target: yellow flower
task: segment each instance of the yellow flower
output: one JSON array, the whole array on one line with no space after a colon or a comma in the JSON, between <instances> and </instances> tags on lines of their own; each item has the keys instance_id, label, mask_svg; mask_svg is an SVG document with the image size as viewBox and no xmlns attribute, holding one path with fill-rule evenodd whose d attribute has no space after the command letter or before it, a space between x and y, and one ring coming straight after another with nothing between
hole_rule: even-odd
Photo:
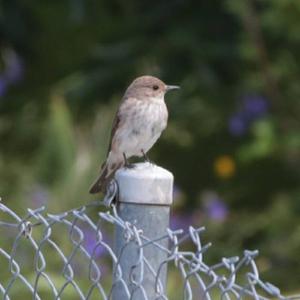
<instances>
[{"instance_id":1,"label":"yellow flower","mask_svg":"<svg viewBox=\"0 0 300 300\"><path fill-rule=\"evenodd\" d=\"M234 161L230 156L226 155L221 155L223 156L219 156L215 161L214 166L214 170L217 175L222 178L225 179L232 177L234 175L236 168L235 162Z\"/></svg>"}]
</instances>

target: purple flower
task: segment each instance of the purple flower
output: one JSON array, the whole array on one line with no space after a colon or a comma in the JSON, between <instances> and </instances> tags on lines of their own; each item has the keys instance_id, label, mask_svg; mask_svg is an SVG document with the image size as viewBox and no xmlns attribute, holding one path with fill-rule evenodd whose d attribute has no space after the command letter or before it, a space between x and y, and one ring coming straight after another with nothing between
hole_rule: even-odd
<instances>
[{"instance_id":1,"label":"purple flower","mask_svg":"<svg viewBox=\"0 0 300 300\"><path fill-rule=\"evenodd\" d=\"M264 116L268 111L268 104L267 100L263 97L258 95L254 96L248 96L244 97L243 102L243 110L248 118L250 119L248 120L253 120Z\"/></svg>"},{"instance_id":2,"label":"purple flower","mask_svg":"<svg viewBox=\"0 0 300 300\"><path fill-rule=\"evenodd\" d=\"M106 253L105 247L99 243L99 238L98 240L96 232L90 229L85 229L84 231L83 229L84 235L84 247L90 255L92 255L96 258L98 258Z\"/></svg>"},{"instance_id":3,"label":"purple flower","mask_svg":"<svg viewBox=\"0 0 300 300\"><path fill-rule=\"evenodd\" d=\"M209 200L205 205L205 209L206 213L210 219L217 221L223 221L226 219L228 214L228 210L227 206L222 200L218 198L216 198Z\"/></svg>"},{"instance_id":4,"label":"purple flower","mask_svg":"<svg viewBox=\"0 0 300 300\"><path fill-rule=\"evenodd\" d=\"M4 96L6 93L9 86L18 82L23 79L24 69L23 63L21 59L13 49L8 48L3 51L3 53L4 69L0 75L0 97Z\"/></svg>"},{"instance_id":5,"label":"purple flower","mask_svg":"<svg viewBox=\"0 0 300 300\"><path fill-rule=\"evenodd\" d=\"M0 97L4 96L6 94L8 86L7 80L2 76L0 76Z\"/></svg>"},{"instance_id":6,"label":"purple flower","mask_svg":"<svg viewBox=\"0 0 300 300\"><path fill-rule=\"evenodd\" d=\"M265 116L268 111L269 106L267 100L263 97L258 95L254 96L245 96L242 101L242 105L241 109L230 118L228 126L230 133L234 136L240 136L244 135L247 131L249 127L255 120Z\"/></svg>"},{"instance_id":7,"label":"purple flower","mask_svg":"<svg viewBox=\"0 0 300 300\"><path fill-rule=\"evenodd\" d=\"M203 208L205 213L207 217L215 221L221 222L224 221L227 217L229 212L226 204L219 196L215 191L207 191L203 193L202 198Z\"/></svg>"},{"instance_id":8,"label":"purple flower","mask_svg":"<svg viewBox=\"0 0 300 300\"><path fill-rule=\"evenodd\" d=\"M46 204L49 198L49 194L47 190L41 186L35 186L31 192L30 197L32 199L32 203L33 203L35 207L40 207Z\"/></svg>"},{"instance_id":9,"label":"purple flower","mask_svg":"<svg viewBox=\"0 0 300 300\"><path fill-rule=\"evenodd\" d=\"M245 119L242 113L237 113L230 118L228 126L229 130L230 133L234 136L241 136L247 131L248 127L247 121Z\"/></svg>"},{"instance_id":10,"label":"purple flower","mask_svg":"<svg viewBox=\"0 0 300 300\"><path fill-rule=\"evenodd\" d=\"M21 59L15 51L11 49L10 49L6 51L5 56L5 60L6 68L4 72L4 75L8 82L12 84L20 81L23 77L24 70L23 63Z\"/></svg>"},{"instance_id":11,"label":"purple flower","mask_svg":"<svg viewBox=\"0 0 300 300\"><path fill-rule=\"evenodd\" d=\"M182 230L187 231L190 225L191 219L191 217L186 214L182 213L175 213L177 214L172 214L170 220L170 228L173 230L184 229Z\"/></svg>"}]
</instances>

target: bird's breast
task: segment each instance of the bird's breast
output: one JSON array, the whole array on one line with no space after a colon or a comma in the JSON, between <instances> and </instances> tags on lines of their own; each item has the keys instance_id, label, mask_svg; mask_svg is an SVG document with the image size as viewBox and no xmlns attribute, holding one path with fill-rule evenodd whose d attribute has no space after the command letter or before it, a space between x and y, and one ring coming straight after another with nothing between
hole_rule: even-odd
<instances>
[{"instance_id":1,"label":"bird's breast","mask_svg":"<svg viewBox=\"0 0 300 300\"><path fill-rule=\"evenodd\" d=\"M141 155L141 150L147 152L157 140L167 125L168 113L167 108L163 100L154 99L154 101L137 101L134 106L129 107L126 113L126 120L121 129L117 133L114 141L117 147L118 151L123 152L129 157L134 155L139 156Z\"/></svg>"},{"instance_id":2,"label":"bird's breast","mask_svg":"<svg viewBox=\"0 0 300 300\"><path fill-rule=\"evenodd\" d=\"M141 107L140 111L136 116L137 126L141 131L145 130L150 132L153 135L159 133L159 134L165 129L167 124L168 114L167 108L163 100L159 101L157 100L153 100L155 101L148 101L145 103L141 105Z\"/></svg>"}]
</instances>

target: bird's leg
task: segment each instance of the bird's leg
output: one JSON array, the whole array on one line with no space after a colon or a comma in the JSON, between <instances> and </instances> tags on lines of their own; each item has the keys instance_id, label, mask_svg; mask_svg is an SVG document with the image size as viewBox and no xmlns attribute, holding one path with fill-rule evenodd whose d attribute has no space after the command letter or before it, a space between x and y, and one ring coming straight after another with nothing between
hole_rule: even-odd
<instances>
[{"instance_id":1,"label":"bird's leg","mask_svg":"<svg viewBox=\"0 0 300 300\"><path fill-rule=\"evenodd\" d=\"M154 164L152 162L146 154L142 148L141 150L142 154L145 161L149 163Z\"/></svg>"},{"instance_id":2,"label":"bird's leg","mask_svg":"<svg viewBox=\"0 0 300 300\"><path fill-rule=\"evenodd\" d=\"M124 163L126 164L124 164L125 168L132 169L130 168L134 168L134 165L129 163L128 159L127 158L125 153L123 152Z\"/></svg>"}]
</instances>

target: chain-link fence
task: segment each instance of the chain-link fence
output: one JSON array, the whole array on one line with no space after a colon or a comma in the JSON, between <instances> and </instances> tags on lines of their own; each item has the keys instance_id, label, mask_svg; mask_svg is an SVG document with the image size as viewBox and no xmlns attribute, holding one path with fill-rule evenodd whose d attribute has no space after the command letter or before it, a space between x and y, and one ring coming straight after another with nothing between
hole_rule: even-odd
<instances>
[{"instance_id":1,"label":"chain-link fence","mask_svg":"<svg viewBox=\"0 0 300 300\"><path fill-rule=\"evenodd\" d=\"M300 299L300 295L296 296L284 297L276 286L261 280L255 260L259 252L245 250L242 257L223 258L217 263L213 265L206 264L204 258L211 244L202 244L201 235L205 229L190 227L188 231L168 229L164 235L151 240L139 228L139 224L132 224L120 218L117 207L113 205L111 211L99 212L100 202L59 214L48 214L44 207L33 210L28 208L26 216L22 217L5 205L0 202L0 269L0 292L3 299L116 299L120 300L125 299L235 299ZM128 247L133 252L132 244L137 258L129 273L122 270L122 256ZM157 251L165 254L166 259L160 262L157 271L152 268L151 259L145 255L148 247L155 247ZM125 243L118 251L112 249L113 231L117 228L121 229ZM152 277L154 296L149 297L145 282L145 273ZM167 285L161 282L161 274L168 267ZM118 299L114 293L115 289L122 289L124 297Z\"/></svg>"}]
</instances>

